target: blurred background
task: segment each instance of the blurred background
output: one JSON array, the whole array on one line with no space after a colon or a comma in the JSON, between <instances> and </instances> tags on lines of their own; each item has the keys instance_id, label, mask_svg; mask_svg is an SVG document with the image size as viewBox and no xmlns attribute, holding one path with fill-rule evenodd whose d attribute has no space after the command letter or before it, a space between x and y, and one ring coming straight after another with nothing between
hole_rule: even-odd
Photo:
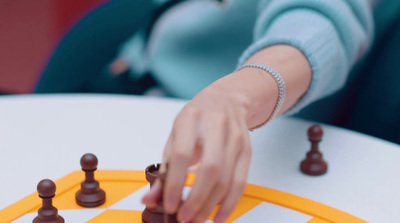
<instances>
[{"instance_id":1,"label":"blurred background","mask_svg":"<svg viewBox=\"0 0 400 223\"><path fill-rule=\"evenodd\" d=\"M332 95L316 102L304 109L296 116L301 118L339 126L371 135L400 144L400 90L398 86L400 82L400 0L384 0L374 8L375 35L373 44L369 52L358 63L353 69L344 88ZM56 47L68 31L86 15L94 9L103 4L113 0L0 0L0 94L21 94L33 92L39 78ZM116 49L115 45L132 34L136 27L143 23L140 19L135 22L125 23L117 29L120 31L125 29L112 42L108 42L108 54L93 63L104 60L110 62L110 49ZM116 21L133 15L150 20L151 14L140 10L140 15L130 13L132 9L123 4L118 9L125 11L114 17ZM100 28L98 33L109 34L106 25L100 22L98 26L92 26L96 29ZM87 41L79 45L75 38L72 42L75 47L73 51L87 45ZM89 33L92 31L83 25L79 32ZM126 0L125 3L136 4L139 0ZM110 12L102 19L110 19ZM93 20L84 24L94 25ZM148 1L142 0L142 2L151 5ZM68 67L69 63L60 63ZM115 36L115 32L111 32L111 36ZM61 66L61 71L66 70ZM71 49L68 45L65 49ZM97 56L96 52L91 52Z\"/></svg>"},{"instance_id":2,"label":"blurred background","mask_svg":"<svg viewBox=\"0 0 400 223\"><path fill-rule=\"evenodd\" d=\"M109 0L70 0L66 1L52 0L0 0L0 67L1 71L0 76L0 92L15 93L28 93L32 92L40 74L57 44L69 29L87 13L96 7Z\"/></svg>"}]
</instances>

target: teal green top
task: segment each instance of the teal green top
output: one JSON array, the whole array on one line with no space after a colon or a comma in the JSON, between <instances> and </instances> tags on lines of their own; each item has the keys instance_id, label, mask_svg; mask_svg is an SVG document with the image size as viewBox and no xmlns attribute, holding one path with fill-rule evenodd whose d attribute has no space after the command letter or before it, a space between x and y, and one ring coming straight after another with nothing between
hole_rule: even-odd
<instances>
[{"instance_id":1,"label":"teal green top","mask_svg":"<svg viewBox=\"0 0 400 223\"><path fill-rule=\"evenodd\" d=\"M311 86L306 94L287 114L293 114L309 104L338 90L344 85L349 70L359 58L363 56L371 43L373 37L372 2L367 0L337 0L333 1L315 0L234 0L224 5L215 1L203 0L184 1L166 12L158 21L146 47L141 33L137 34L121 48L120 55L130 66L137 77L150 70L162 86L170 95L181 98L190 99L204 88L219 78L230 73L245 62L247 58L263 48L276 44L290 44L301 50L311 64L313 75Z\"/></svg>"}]
</instances>

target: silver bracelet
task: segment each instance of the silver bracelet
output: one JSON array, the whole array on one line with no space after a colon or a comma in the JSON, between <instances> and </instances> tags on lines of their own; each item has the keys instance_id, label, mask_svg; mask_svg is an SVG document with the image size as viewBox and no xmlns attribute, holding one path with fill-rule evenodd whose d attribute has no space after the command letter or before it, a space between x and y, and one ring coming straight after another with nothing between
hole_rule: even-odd
<instances>
[{"instance_id":1,"label":"silver bracelet","mask_svg":"<svg viewBox=\"0 0 400 223\"><path fill-rule=\"evenodd\" d=\"M270 67L260 63L247 63L249 64L245 64L236 70L237 71L248 67L261 69L265 71L271 75L275 80L277 84L279 91L279 95L273 111L267 120L260 124L250 129L252 130L256 128L258 128L264 125L274 118L278 113L282 105L283 105L286 94L286 87L283 79L281 75L274 69Z\"/></svg>"}]
</instances>

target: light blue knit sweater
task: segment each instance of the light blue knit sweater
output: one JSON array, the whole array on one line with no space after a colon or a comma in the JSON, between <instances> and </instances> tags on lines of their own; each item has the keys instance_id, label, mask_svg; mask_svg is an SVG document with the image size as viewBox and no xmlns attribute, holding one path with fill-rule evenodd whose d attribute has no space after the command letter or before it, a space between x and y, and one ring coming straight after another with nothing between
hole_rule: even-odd
<instances>
[{"instance_id":1,"label":"light blue knit sweater","mask_svg":"<svg viewBox=\"0 0 400 223\"><path fill-rule=\"evenodd\" d=\"M307 94L288 113L293 114L309 104L338 90L344 85L348 73L353 64L365 53L371 42L373 34L372 9L372 0L233 0L225 6L211 0L189 0L174 7L164 14L157 23L153 33L146 46L139 32L121 48L120 55L130 66L135 72L137 76L147 71L151 71L167 92L173 96L189 99L217 79L232 72L237 66L242 64L252 55L263 48L276 44L290 44L301 50L308 59L312 68L312 82Z\"/></svg>"}]
</instances>

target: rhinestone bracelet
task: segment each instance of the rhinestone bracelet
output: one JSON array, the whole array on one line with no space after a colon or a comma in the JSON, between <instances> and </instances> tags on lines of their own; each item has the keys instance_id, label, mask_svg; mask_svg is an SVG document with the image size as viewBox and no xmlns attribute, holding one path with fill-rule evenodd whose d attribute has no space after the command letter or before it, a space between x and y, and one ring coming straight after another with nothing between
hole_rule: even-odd
<instances>
[{"instance_id":1,"label":"rhinestone bracelet","mask_svg":"<svg viewBox=\"0 0 400 223\"><path fill-rule=\"evenodd\" d=\"M256 68L261 69L265 71L271 75L275 80L279 89L279 95L273 111L266 121L250 129L251 130L253 130L260 127L264 125L274 118L278 113L284 101L286 93L286 87L283 79L281 75L274 69L270 67L260 63L247 63L249 64L245 64L237 69L236 71L238 71L244 68L250 67L251 68Z\"/></svg>"}]
</instances>

